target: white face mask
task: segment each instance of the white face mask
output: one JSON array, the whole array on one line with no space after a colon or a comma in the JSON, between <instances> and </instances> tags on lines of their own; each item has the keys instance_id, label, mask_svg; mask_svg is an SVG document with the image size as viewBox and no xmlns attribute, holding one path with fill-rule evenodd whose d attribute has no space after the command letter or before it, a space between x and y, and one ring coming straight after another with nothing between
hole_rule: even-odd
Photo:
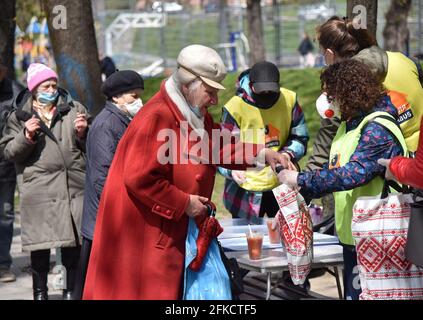
<instances>
[{"instance_id":1,"label":"white face mask","mask_svg":"<svg viewBox=\"0 0 423 320\"><path fill-rule=\"evenodd\" d=\"M320 116L325 119L327 118L340 117L340 112L339 107L338 107L332 103L328 102L327 95L324 91L319 97L316 101L316 108Z\"/></svg>"},{"instance_id":2,"label":"white face mask","mask_svg":"<svg viewBox=\"0 0 423 320\"><path fill-rule=\"evenodd\" d=\"M124 106L127 110L130 116L133 118L140 109L142 108L143 104L142 100L139 98L130 103L124 104Z\"/></svg>"}]
</instances>

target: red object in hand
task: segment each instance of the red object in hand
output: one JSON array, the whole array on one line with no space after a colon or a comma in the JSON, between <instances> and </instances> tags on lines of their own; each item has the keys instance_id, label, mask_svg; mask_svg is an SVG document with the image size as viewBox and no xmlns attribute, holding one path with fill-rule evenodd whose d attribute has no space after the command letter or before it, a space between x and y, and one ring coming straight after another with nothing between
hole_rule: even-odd
<instances>
[{"instance_id":1,"label":"red object in hand","mask_svg":"<svg viewBox=\"0 0 423 320\"><path fill-rule=\"evenodd\" d=\"M195 271L199 271L210 244L213 239L223 232L223 228L222 228L217 220L214 216L206 216L198 216L195 218L196 224L199 230L198 236L196 241L197 247L197 254L196 256L189 266L191 270ZM213 209L215 208L214 204L211 204Z\"/></svg>"}]
</instances>

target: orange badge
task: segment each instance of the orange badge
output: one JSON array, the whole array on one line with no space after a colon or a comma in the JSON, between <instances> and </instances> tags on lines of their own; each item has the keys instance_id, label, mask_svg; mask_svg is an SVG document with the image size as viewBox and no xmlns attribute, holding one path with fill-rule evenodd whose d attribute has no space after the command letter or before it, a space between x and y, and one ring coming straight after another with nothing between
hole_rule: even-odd
<instances>
[{"instance_id":1,"label":"orange badge","mask_svg":"<svg viewBox=\"0 0 423 320\"><path fill-rule=\"evenodd\" d=\"M265 136L266 146L267 148L272 147L280 146L279 138L279 134L281 132L276 128L270 124L265 126Z\"/></svg>"}]
</instances>

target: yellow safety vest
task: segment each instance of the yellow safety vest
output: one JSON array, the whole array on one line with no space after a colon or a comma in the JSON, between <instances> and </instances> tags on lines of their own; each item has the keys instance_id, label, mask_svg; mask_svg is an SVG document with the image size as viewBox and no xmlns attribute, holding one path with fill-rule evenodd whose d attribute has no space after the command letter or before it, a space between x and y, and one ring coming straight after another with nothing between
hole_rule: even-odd
<instances>
[{"instance_id":1,"label":"yellow safety vest","mask_svg":"<svg viewBox=\"0 0 423 320\"><path fill-rule=\"evenodd\" d=\"M237 96L233 97L225 106L226 109L239 126L240 130L240 139L244 142L262 144L278 152L285 145L289 136L292 119L292 112L296 102L296 93L281 87L281 94L276 104L268 109L261 109L247 103L241 98ZM276 176L268 165L263 170L256 170L250 169L246 171L246 182L241 185L242 188L251 191L264 191L271 190L279 184Z\"/></svg>"},{"instance_id":2,"label":"yellow safety vest","mask_svg":"<svg viewBox=\"0 0 423 320\"><path fill-rule=\"evenodd\" d=\"M388 69L384 84L393 103L398 110L399 117L399 121L408 149L413 152L417 150L421 120L423 113L423 89L418 78L418 71L414 62L401 53L397 52L387 52L388 58Z\"/></svg>"}]
</instances>

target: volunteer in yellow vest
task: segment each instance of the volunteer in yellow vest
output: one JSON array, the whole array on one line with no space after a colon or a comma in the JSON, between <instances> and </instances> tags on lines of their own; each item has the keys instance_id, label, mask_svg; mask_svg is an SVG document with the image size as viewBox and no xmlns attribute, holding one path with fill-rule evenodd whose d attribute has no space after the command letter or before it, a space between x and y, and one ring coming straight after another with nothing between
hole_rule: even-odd
<instances>
[{"instance_id":1,"label":"volunteer in yellow vest","mask_svg":"<svg viewBox=\"0 0 423 320\"><path fill-rule=\"evenodd\" d=\"M251 68L241 73L238 79L236 95L227 102L223 109L222 119L223 127L240 136L241 140L247 142L264 143L267 147L286 155L287 165L293 167L292 162L298 161L305 153L307 148L308 134L303 113L297 101L297 96L295 92L279 87L280 77L278 68L272 63L264 61L256 64ZM268 166L262 170L236 171L219 168L219 172L226 177L223 199L225 206L231 213L234 218L240 217L247 218L262 217L266 212L271 218L279 210L271 190L279 184L276 176Z\"/></svg>"},{"instance_id":2,"label":"volunteer in yellow vest","mask_svg":"<svg viewBox=\"0 0 423 320\"><path fill-rule=\"evenodd\" d=\"M400 52L387 52L378 47L376 40L366 29L355 29L351 21L337 17L333 17L316 29L317 37L321 50L328 65L350 58L360 61L368 65L377 78L383 83L389 95L399 114L398 120L406 140L407 145L410 151L416 151L418 144L421 119L423 114L423 74L421 66ZM332 140L340 123L339 118L322 119L322 123L315 141L313 152L307 164L308 170L319 169L327 161Z\"/></svg>"},{"instance_id":3,"label":"volunteer in yellow vest","mask_svg":"<svg viewBox=\"0 0 423 320\"><path fill-rule=\"evenodd\" d=\"M325 168L301 173L284 169L278 176L281 182L294 187L300 187L301 193L311 198L319 198L325 194L334 192L336 230L340 241L344 248L344 279L345 297L357 300L360 292L353 270L357 263L354 243L351 230L352 214L352 207L357 198L363 196L373 196L381 193L383 186L384 167L378 164L378 159L382 158L389 159L407 152L405 141L396 121L398 117L398 111L392 103L383 87L365 64L354 60L347 60L330 66L321 74L322 89L326 91L335 111L342 121L331 147L329 162Z\"/></svg>"}]
</instances>

